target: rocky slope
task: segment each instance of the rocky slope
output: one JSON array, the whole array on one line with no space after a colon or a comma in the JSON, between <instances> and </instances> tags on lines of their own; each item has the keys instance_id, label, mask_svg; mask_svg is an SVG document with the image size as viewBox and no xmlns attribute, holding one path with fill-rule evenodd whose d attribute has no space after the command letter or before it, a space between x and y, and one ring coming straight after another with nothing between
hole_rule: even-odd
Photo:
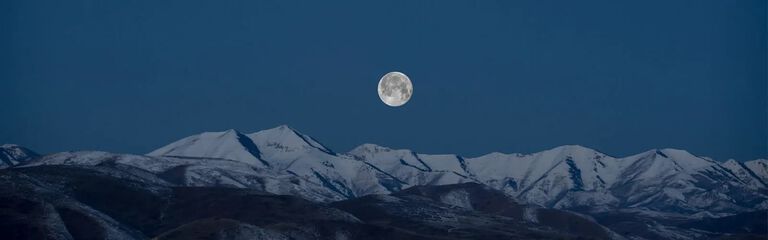
<instances>
[{"instance_id":1,"label":"rocky slope","mask_svg":"<svg viewBox=\"0 0 768 240\"><path fill-rule=\"evenodd\" d=\"M16 165L24 163L30 160L40 156L40 155L31 150L21 146L13 144L4 144L0 146L0 169L5 168L11 167Z\"/></svg>"},{"instance_id":2,"label":"rocky slope","mask_svg":"<svg viewBox=\"0 0 768 240\"><path fill-rule=\"evenodd\" d=\"M0 235L7 239L240 239L517 239L521 236L531 239L544 239L574 237L583 237L595 239L607 239L602 231L599 235L582 235L557 229L522 219L464 208L425 198L412 197L406 192L390 198L414 199L408 206L409 212L419 212L421 217L439 220L427 222L414 218L408 225L403 221L384 222L367 217L368 212L352 207L348 210L340 206L352 206L350 202L327 205L288 195L278 195L247 188L217 187L192 187L178 186L150 172L117 162L104 162L94 165L74 165L34 166L0 171ZM441 222L442 216L449 216L460 220ZM600 229L599 225L582 219L596 229ZM469 186L455 186L465 190ZM402 212L403 208L390 210Z\"/></svg>"},{"instance_id":3,"label":"rocky slope","mask_svg":"<svg viewBox=\"0 0 768 240\"><path fill-rule=\"evenodd\" d=\"M25 158L4 171L7 217L11 223L21 222L24 227L11 227L4 230L27 236L14 230L63 237L92 233L78 233L79 225L67 226L71 220L101 226L98 234L115 238L139 238L183 239L203 235L226 239L254 236L272 239L353 234L358 237L370 234L419 239L437 236L444 238L539 238L568 237L650 239L677 239L746 238L768 234L765 221L755 220L768 209L768 162L764 160L720 162L675 149L656 149L625 157L615 157L581 146L568 145L530 154L493 153L477 157L465 157L453 154L424 154L405 149L392 149L372 144L364 144L346 153L335 152L313 138L287 126L247 134L236 131L208 132L184 138L143 156L90 151L65 152ZM242 220L236 211L223 215L213 212L176 221L169 226L146 229L135 224L155 222L147 216L133 224L117 218L107 205L98 207L69 188L82 183L98 192L98 187L56 176L73 173L74 179L92 179L97 182L114 183L116 189L124 189L126 180L132 188L124 198L132 200L134 194L145 195L166 204L177 196L198 201L228 201L230 195L234 198L247 198L256 192L262 195L278 194L309 200L306 204L342 209L356 220L336 226L342 232L317 232L331 223L289 224L289 231L259 222ZM210 205L195 205L172 215L184 214ZM240 203L233 200L225 204L236 206ZM281 219L269 223L282 226ZM476 221L487 223L479 225L467 224ZM77 175L90 170L88 177ZM169 212L151 213L166 216ZM33 190L15 191L19 187ZM729 229L717 228L726 224Z\"/></svg>"},{"instance_id":4,"label":"rocky slope","mask_svg":"<svg viewBox=\"0 0 768 240\"><path fill-rule=\"evenodd\" d=\"M151 156L178 156L228 159L241 162L279 174L291 174L318 185L322 185L336 195L326 199L313 199L320 201L332 201L374 194L391 193L411 186L452 184L470 182L482 183L504 192L522 202L553 208L598 211L627 208L705 216L720 216L768 208L767 186L768 168L765 160L755 160L742 163L731 161L723 163L675 149L656 149L630 156L618 158L585 147L569 145L531 154L511 154L493 153L478 157L469 158L451 154L422 154L406 149L398 150L366 143L346 153L340 154L329 149L310 137L284 125L251 134L242 134L233 130L216 133L205 133L185 138L152 152ZM216 150L225 145L226 151Z\"/></svg>"}]
</instances>

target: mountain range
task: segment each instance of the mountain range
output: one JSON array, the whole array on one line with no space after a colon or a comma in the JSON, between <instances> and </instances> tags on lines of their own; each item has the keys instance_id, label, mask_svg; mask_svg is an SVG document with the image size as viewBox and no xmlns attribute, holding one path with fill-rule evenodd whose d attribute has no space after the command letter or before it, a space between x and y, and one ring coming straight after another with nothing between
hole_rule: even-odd
<instances>
[{"instance_id":1,"label":"mountain range","mask_svg":"<svg viewBox=\"0 0 768 240\"><path fill-rule=\"evenodd\" d=\"M405 149L393 149L372 144L363 144L345 153L336 152L313 138L290 127L282 126L248 134L233 130L203 133L183 138L144 155L119 154L94 151L60 152L41 156L17 145L3 145L0 149L0 159L11 172L23 175L56 166L95 169L119 167L120 171L110 170L109 175L123 179L140 178L152 188L175 187L245 189L272 194L293 196L349 213L358 221L387 222L386 226L397 229L410 229L399 225L410 221L420 226L430 226L429 235L442 230L446 225L437 226L398 210L406 209L428 212L430 216L445 215L452 219L484 219L499 226L511 226L506 220L488 220L487 214L494 214L494 218L523 221L530 236L549 237L541 235L542 229L556 229L560 237L575 236L603 239L684 239L720 237L724 234L765 234L765 223L758 223L768 207L768 160L761 159L744 162L730 160L722 162L675 149L655 149L625 157L614 157L586 147L569 145L529 154L492 153L477 157L466 157L454 154L424 154ZM520 237L518 232L499 232L489 235L484 227L474 226L467 234L473 238ZM745 223L726 230L717 228L719 219L739 219ZM590 231L580 232L557 221L579 222ZM212 221L205 224L236 224L242 223ZM480 203L485 198L498 200Z\"/></svg>"}]
</instances>

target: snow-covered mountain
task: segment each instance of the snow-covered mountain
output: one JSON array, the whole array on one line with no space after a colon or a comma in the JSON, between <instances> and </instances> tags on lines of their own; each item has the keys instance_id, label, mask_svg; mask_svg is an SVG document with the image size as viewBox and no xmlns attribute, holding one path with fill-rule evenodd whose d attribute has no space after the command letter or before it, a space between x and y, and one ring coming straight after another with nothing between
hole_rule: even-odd
<instances>
[{"instance_id":1,"label":"snow-covered mountain","mask_svg":"<svg viewBox=\"0 0 768 240\"><path fill-rule=\"evenodd\" d=\"M482 183L504 192L523 202L549 207L598 211L620 208L644 209L654 211L708 216L768 208L768 198L765 194L768 181L768 160L757 160L741 163L735 161L719 162L674 149L656 149L626 157L616 158L582 146L567 145L532 154L513 154L493 153L478 157L468 158L452 154L423 154L408 150L398 150L366 143L346 153L338 154L309 136L284 125L250 134L243 134L233 130L195 135L180 140L147 154L156 157L185 157L233 160L276 175L290 174L314 186L323 186L335 195L330 198L313 200L329 201L366 195L389 193L416 185L439 185L472 182Z\"/></svg>"},{"instance_id":2,"label":"snow-covered mountain","mask_svg":"<svg viewBox=\"0 0 768 240\"><path fill-rule=\"evenodd\" d=\"M63 165L93 167L118 165L139 169L150 172L165 181L182 186L207 187L223 187L248 188L278 194L298 196L306 199L318 201L329 201L346 198L328 188L321 183L316 183L295 175L273 171L256 167L250 164L238 161L220 158L190 157L175 156L171 157L159 157L112 153L95 151L80 151L76 152L65 152L47 155L29 162L18 167L22 168L46 165ZM149 179L156 177L152 175Z\"/></svg>"},{"instance_id":3,"label":"snow-covered mountain","mask_svg":"<svg viewBox=\"0 0 768 240\"><path fill-rule=\"evenodd\" d=\"M211 158L230 159L261 167L269 165L260 158L260 153L250 138L234 130L228 130L223 132L207 132L185 138L149 153L150 156L170 156L168 157L183 156L204 157Z\"/></svg>"},{"instance_id":4,"label":"snow-covered mountain","mask_svg":"<svg viewBox=\"0 0 768 240\"><path fill-rule=\"evenodd\" d=\"M41 180L61 184L60 178L76 177L94 171L121 184L152 186L142 190L164 195L167 188L206 192L231 191L235 188L294 196L342 208L374 222L397 219L415 224L398 227L420 229L424 226L447 228L437 232L450 232L456 227L450 222L468 217L479 219L469 211L487 212L513 218L514 222L503 222L503 228L525 226L514 234L540 228L559 229L560 234L590 235L615 239L706 239L733 233L746 235L766 232L764 225L754 224L768 209L768 160L763 159L744 162L731 161L720 162L675 149L656 149L625 157L613 157L587 147L568 145L530 154L506 154L497 152L477 157L465 157L453 154L425 154L405 149L393 149L373 144L363 144L346 153L333 151L313 138L287 126L278 127L248 134L232 130L202 133L184 138L144 155L119 154L94 151L64 152L40 156L17 146L6 145L11 151L0 153L14 157L13 167L0 173L12 174L43 173ZM742 230L726 231L717 223L731 221L734 227ZM488 189L508 197L487 197ZM434 224L434 220L449 217L446 225ZM484 197L471 197L471 191ZM475 233L487 235L486 229ZM219 195L211 195L211 199L219 199ZM77 181L90 186L89 182Z\"/></svg>"},{"instance_id":5,"label":"snow-covered mountain","mask_svg":"<svg viewBox=\"0 0 768 240\"><path fill-rule=\"evenodd\" d=\"M525 201L558 208L645 208L653 210L691 213L708 212L725 212L750 209L759 205L765 206L767 197L757 191L767 187L751 174L742 174L741 178L721 163L708 159L695 156L685 151L672 149L652 150L635 155L622 158L615 158L585 147L575 146L564 146L529 155L511 154L491 154L466 160L472 173L479 181L500 189ZM753 171L746 168L745 172Z\"/></svg>"},{"instance_id":6,"label":"snow-covered mountain","mask_svg":"<svg viewBox=\"0 0 768 240\"><path fill-rule=\"evenodd\" d=\"M313 184L319 185L334 193L331 197L311 199L322 201L328 201L344 199L375 193L388 193L395 190L399 190L399 184L384 172L371 165L348 156L335 153L312 138L284 125L278 127L249 134L243 134L235 130L229 130L222 132L209 132L188 137L149 153L148 156L163 157L186 157L233 160L247 164L253 167L279 175L291 175Z\"/></svg>"},{"instance_id":7,"label":"snow-covered mountain","mask_svg":"<svg viewBox=\"0 0 768 240\"><path fill-rule=\"evenodd\" d=\"M5 168L11 167L18 164L23 163L39 156L40 155L33 151L21 146L13 144L4 144L0 146L0 169Z\"/></svg>"},{"instance_id":8,"label":"snow-covered mountain","mask_svg":"<svg viewBox=\"0 0 768 240\"><path fill-rule=\"evenodd\" d=\"M119 239L123 240L156 239L161 240L184 239L254 239L282 239L305 240L346 239L418 239L422 240L459 239L625 239L588 217L560 210L533 208L518 204L502 193L479 184L424 186L387 195L374 195L327 204L309 201L296 196L276 195L253 189L225 187L184 187L166 181L163 177L132 166L159 161L155 166L165 167L167 159L95 152L77 152L68 154L63 153L47 160L65 165L45 166L28 166L0 171L0 235L7 239Z\"/></svg>"},{"instance_id":9,"label":"snow-covered mountain","mask_svg":"<svg viewBox=\"0 0 768 240\"><path fill-rule=\"evenodd\" d=\"M764 160L720 162L696 156L685 151L672 149L656 149L630 156L618 158L582 146L568 145L530 154L514 154L492 153L478 157L468 158L453 154L423 154L405 149L393 149L372 144L363 144L344 154L336 153L313 138L284 125L275 128L247 134L232 130L202 133L184 138L143 156L113 154L100 152L65 152L42 157L21 166L52 165L94 165L116 162L150 171L185 186L226 186L257 189L273 193L294 195L317 201L327 202L353 198L373 194L387 194L418 185L441 185L472 182L482 183L505 193L522 202L547 207L593 211L607 211L617 209L640 209L653 212L682 214L699 217L723 215L768 208L768 161Z\"/></svg>"},{"instance_id":10,"label":"snow-covered mountain","mask_svg":"<svg viewBox=\"0 0 768 240\"><path fill-rule=\"evenodd\" d=\"M762 180L761 182L766 186L768 186L768 159L759 159L745 162L741 165L747 173L748 176L752 176L753 178Z\"/></svg>"}]
</instances>

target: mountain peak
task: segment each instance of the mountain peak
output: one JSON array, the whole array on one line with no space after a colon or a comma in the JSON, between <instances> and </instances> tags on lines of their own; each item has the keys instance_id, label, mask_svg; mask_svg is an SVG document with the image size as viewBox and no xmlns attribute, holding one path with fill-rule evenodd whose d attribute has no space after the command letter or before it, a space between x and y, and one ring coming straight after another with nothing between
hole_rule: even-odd
<instances>
[{"instance_id":1,"label":"mountain peak","mask_svg":"<svg viewBox=\"0 0 768 240\"><path fill-rule=\"evenodd\" d=\"M235 129L229 129L227 130L226 130L222 133L227 134L238 134L241 132Z\"/></svg>"},{"instance_id":2,"label":"mountain peak","mask_svg":"<svg viewBox=\"0 0 768 240\"><path fill-rule=\"evenodd\" d=\"M264 130L249 134L247 136L252 139L257 145L266 146L288 152L292 151L312 149L316 149L335 156L334 152L313 138L294 129L284 124L273 128Z\"/></svg>"},{"instance_id":3,"label":"mountain peak","mask_svg":"<svg viewBox=\"0 0 768 240\"><path fill-rule=\"evenodd\" d=\"M366 143L361 145L360 145L349 151L349 153L356 154L354 153L373 152L371 153L390 151L394 149L370 143Z\"/></svg>"},{"instance_id":4,"label":"mountain peak","mask_svg":"<svg viewBox=\"0 0 768 240\"><path fill-rule=\"evenodd\" d=\"M640 153L631 156L629 157L648 158L653 158L657 157L664 158L668 158L669 156L660 149L653 148L655 149L650 149Z\"/></svg>"},{"instance_id":5,"label":"mountain peak","mask_svg":"<svg viewBox=\"0 0 768 240\"><path fill-rule=\"evenodd\" d=\"M303 134L291 127L285 124L283 124L272 128L261 130L248 135L257 134L264 134L281 135L285 134L298 136L303 135Z\"/></svg>"},{"instance_id":6,"label":"mountain peak","mask_svg":"<svg viewBox=\"0 0 768 240\"><path fill-rule=\"evenodd\" d=\"M242 134L238 130L234 129L226 129L228 130L221 131L217 131L203 132L195 136L198 136L206 138L220 138L237 137L237 135Z\"/></svg>"},{"instance_id":7,"label":"mountain peak","mask_svg":"<svg viewBox=\"0 0 768 240\"><path fill-rule=\"evenodd\" d=\"M739 162L734 159L729 159L721 164L724 166L739 166L740 164Z\"/></svg>"},{"instance_id":8,"label":"mountain peak","mask_svg":"<svg viewBox=\"0 0 768 240\"><path fill-rule=\"evenodd\" d=\"M6 168L14 166L40 156L40 155L33 151L19 145L15 144L2 144L0 147L0 168Z\"/></svg>"},{"instance_id":9,"label":"mountain peak","mask_svg":"<svg viewBox=\"0 0 768 240\"><path fill-rule=\"evenodd\" d=\"M584 146L578 145L571 144L573 145L564 145L553 148L552 150L566 151L571 152L598 152L595 150Z\"/></svg>"},{"instance_id":10,"label":"mountain peak","mask_svg":"<svg viewBox=\"0 0 768 240\"><path fill-rule=\"evenodd\" d=\"M692 159L697 161L710 162L716 162L713 159L705 157L701 157L693 154L685 150L680 149L668 148L663 148L665 149L658 150L656 151L664 155L668 158L678 159Z\"/></svg>"},{"instance_id":11,"label":"mountain peak","mask_svg":"<svg viewBox=\"0 0 768 240\"><path fill-rule=\"evenodd\" d=\"M562 154L570 156L604 156L605 154L593 149L579 145L562 145L539 153L549 153Z\"/></svg>"},{"instance_id":12,"label":"mountain peak","mask_svg":"<svg viewBox=\"0 0 768 240\"><path fill-rule=\"evenodd\" d=\"M675 168L688 170L690 171L709 167L722 164L708 158L704 158L694 155L687 151L678 149L666 148L664 149L652 149L639 154L634 155L626 158L635 159L644 159L656 162L663 165L666 164L672 164Z\"/></svg>"},{"instance_id":13,"label":"mountain peak","mask_svg":"<svg viewBox=\"0 0 768 240\"><path fill-rule=\"evenodd\" d=\"M264 162L260 157L260 151L247 136L234 129L231 129L219 132L205 132L184 138L146 154L150 156L171 156L194 157L206 157L221 158L241 161L252 164L268 166L268 163Z\"/></svg>"},{"instance_id":14,"label":"mountain peak","mask_svg":"<svg viewBox=\"0 0 768 240\"><path fill-rule=\"evenodd\" d=\"M678 149L672 148L665 148L661 149L657 148L653 148L655 149L651 149L636 155L642 155L649 156L654 155L665 158L688 158L690 157L699 158L701 157L696 156L685 150Z\"/></svg>"},{"instance_id":15,"label":"mountain peak","mask_svg":"<svg viewBox=\"0 0 768 240\"><path fill-rule=\"evenodd\" d=\"M280 125L272 128L261 130L262 131L286 131L297 132L295 129L286 124L282 124Z\"/></svg>"},{"instance_id":16,"label":"mountain peak","mask_svg":"<svg viewBox=\"0 0 768 240\"><path fill-rule=\"evenodd\" d=\"M680 159L692 159L705 162L710 162L712 163L717 162L713 159L708 157L704 157L693 154L686 150L670 148L666 148L661 150L663 152L667 155L673 158Z\"/></svg>"}]
</instances>

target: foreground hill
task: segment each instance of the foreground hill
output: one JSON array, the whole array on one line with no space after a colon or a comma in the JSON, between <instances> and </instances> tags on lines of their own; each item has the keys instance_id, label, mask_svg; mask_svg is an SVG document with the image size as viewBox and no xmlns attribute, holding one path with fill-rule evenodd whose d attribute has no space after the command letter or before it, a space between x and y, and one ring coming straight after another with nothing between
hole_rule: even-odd
<instances>
[{"instance_id":1,"label":"foreground hill","mask_svg":"<svg viewBox=\"0 0 768 240\"><path fill-rule=\"evenodd\" d=\"M599 232L587 234L564 228L555 228L515 216L457 207L450 204L425 198L419 199L407 191L389 198L412 200L406 205L411 213L419 213L420 218L411 218L412 222L399 221L383 222L370 216L369 212L360 210L361 203L345 202L329 205L287 195L278 195L246 188L214 187L191 187L177 186L150 172L114 162L104 162L96 165L50 166L37 166L0 171L0 235L8 239L268 239L521 239L546 239L572 237L607 239L608 230L589 220L575 215L569 215ZM491 195L493 190L485 189L480 185L465 186L455 185L457 189L477 189ZM403 209L384 207L383 211L395 211L401 213ZM455 221L441 221L446 216L450 216ZM391 217L409 217L395 214ZM497 196L505 196L497 191Z\"/></svg>"}]
</instances>

